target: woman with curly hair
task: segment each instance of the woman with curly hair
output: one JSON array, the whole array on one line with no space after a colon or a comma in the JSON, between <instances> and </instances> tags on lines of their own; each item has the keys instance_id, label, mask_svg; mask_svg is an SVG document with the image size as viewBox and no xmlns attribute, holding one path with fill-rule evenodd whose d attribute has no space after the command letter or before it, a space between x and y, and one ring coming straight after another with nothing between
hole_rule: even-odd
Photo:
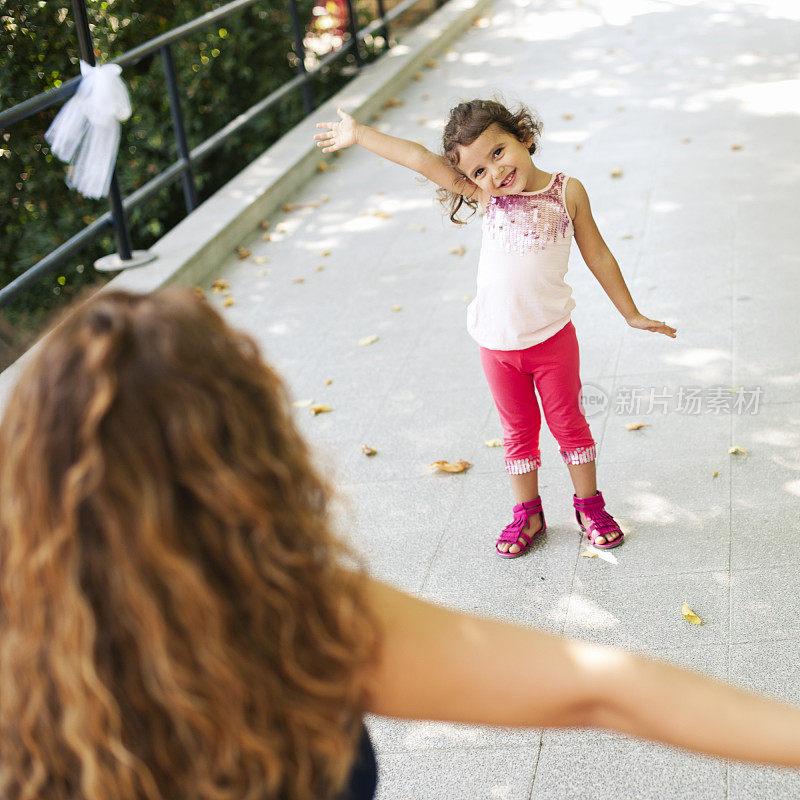
<instances>
[{"instance_id":1,"label":"woman with curly hair","mask_svg":"<svg viewBox=\"0 0 800 800\"><path fill-rule=\"evenodd\" d=\"M710 754L773 764L800 766L800 710L628 652L555 637L536 630L491 622L432 606L369 579L333 533L329 509L331 491L312 466L309 450L293 425L285 389L249 337L231 330L214 310L187 291L174 289L148 296L106 291L74 311L44 342L13 393L0 428L0 792L4 800L361 800L375 793L375 761L362 720L365 713L513 726L592 726L608 728ZM533 668L538 678L507 691L507 675Z\"/></svg>"}]
</instances>

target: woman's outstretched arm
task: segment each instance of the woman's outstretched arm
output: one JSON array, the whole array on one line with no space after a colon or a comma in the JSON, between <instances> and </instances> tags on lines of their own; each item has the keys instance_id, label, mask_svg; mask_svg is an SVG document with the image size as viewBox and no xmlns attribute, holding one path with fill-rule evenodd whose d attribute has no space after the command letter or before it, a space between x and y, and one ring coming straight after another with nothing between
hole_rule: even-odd
<instances>
[{"instance_id":1,"label":"woman's outstretched arm","mask_svg":"<svg viewBox=\"0 0 800 800\"><path fill-rule=\"evenodd\" d=\"M800 766L800 709L671 665L637 656L627 651L554 636L541 631L462 614L424 602L377 582L369 581L369 600L382 631L380 658L369 674L371 712L390 716L518 727L591 727L608 729L711 755L766 764Z\"/></svg>"}]
</instances>

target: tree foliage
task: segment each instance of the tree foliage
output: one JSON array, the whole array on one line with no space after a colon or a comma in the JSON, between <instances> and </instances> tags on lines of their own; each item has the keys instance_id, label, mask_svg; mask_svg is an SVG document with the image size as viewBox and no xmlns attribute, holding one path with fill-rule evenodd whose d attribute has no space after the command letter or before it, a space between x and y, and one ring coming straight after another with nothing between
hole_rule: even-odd
<instances>
[{"instance_id":1,"label":"tree foliage","mask_svg":"<svg viewBox=\"0 0 800 800\"><path fill-rule=\"evenodd\" d=\"M190 149L196 146L258 100L295 76L297 68L287 1L259 2L172 45ZM43 136L58 110L56 106L0 132L0 175L5 197L0 206L0 286L8 282L109 209L106 201L88 200L65 187L65 167L50 152ZM0 107L6 108L61 84L79 73L79 56L70 3L63 0L0 0ZM124 126L116 173L125 197L177 159L161 56L156 54L122 71L131 95L133 115ZM225 4L206 0L107 0L86 3L98 63L104 63L148 40ZM91 266L97 258L116 249L110 232L10 304L3 312L7 328L10 322L18 345L42 324L42 318L85 286L104 280ZM294 91L194 169L200 199L204 200L304 116L301 93ZM130 223L133 248L145 249L179 221L186 212L179 181L132 213ZM315 102L319 103L341 86L348 65L345 59L314 83ZM313 0L298 0L300 20L310 20Z\"/></svg>"}]
</instances>

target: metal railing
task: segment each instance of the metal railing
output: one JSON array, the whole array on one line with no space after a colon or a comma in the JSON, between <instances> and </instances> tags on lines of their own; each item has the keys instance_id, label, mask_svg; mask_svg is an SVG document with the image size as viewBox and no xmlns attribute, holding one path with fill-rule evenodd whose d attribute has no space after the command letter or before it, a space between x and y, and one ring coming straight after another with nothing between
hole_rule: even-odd
<instances>
[{"instance_id":1,"label":"metal railing","mask_svg":"<svg viewBox=\"0 0 800 800\"><path fill-rule=\"evenodd\" d=\"M368 37L381 34L389 44L389 23L422 0L404 0L386 13L383 0L376 0L380 16L361 29L352 0L346 0L349 34L340 47L329 53L311 70L305 68L304 32L295 0L288 0L298 74L236 117L221 129L190 150L188 145L178 82L172 54L172 45L200 29L265 0L236 0L142 44L110 62L123 67L130 66L155 53L161 54L178 156L176 161L126 197L122 197L115 171L109 193L109 210L33 265L0 290L0 309L21 294L26 288L53 271L71 256L103 234L109 226L113 228L119 259L129 265L135 264L128 222L128 214L162 189L178 180L182 182L186 214L191 213L199 205L193 167L212 153L228 139L295 90L301 90L305 114L310 114L315 107L311 82L316 75L352 51L356 67L360 68L364 62L360 45ZM75 95L81 78L77 76L57 87L20 103L0 113L0 130L65 101ZM94 65L95 59L85 0L71 0L80 56L87 64ZM435 0L436 7L441 6L445 0Z\"/></svg>"}]
</instances>

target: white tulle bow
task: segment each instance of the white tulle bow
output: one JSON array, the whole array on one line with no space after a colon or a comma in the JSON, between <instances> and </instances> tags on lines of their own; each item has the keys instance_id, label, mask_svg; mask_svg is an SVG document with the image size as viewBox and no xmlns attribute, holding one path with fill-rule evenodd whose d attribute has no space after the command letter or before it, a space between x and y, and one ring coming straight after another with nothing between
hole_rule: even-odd
<instances>
[{"instance_id":1,"label":"white tulle bow","mask_svg":"<svg viewBox=\"0 0 800 800\"><path fill-rule=\"evenodd\" d=\"M92 66L81 60L80 65L82 77L75 95L64 105L45 134L53 153L61 160L70 163L66 183L86 197L99 198L108 194L119 146L121 123L131 116L131 106L127 89L120 76L121 68L115 64Z\"/></svg>"}]
</instances>

